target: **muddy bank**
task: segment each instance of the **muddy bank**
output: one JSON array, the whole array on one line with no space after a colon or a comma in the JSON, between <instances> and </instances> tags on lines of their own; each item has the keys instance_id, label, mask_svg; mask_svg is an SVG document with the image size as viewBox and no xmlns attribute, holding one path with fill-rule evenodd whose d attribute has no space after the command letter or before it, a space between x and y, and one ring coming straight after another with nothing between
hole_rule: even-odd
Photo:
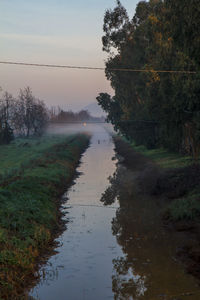
<instances>
[{"instance_id":1,"label":"muddy bank","mask_svg":"<svg viewBox=\"0 0 200 300\"><path fill-rule=\"evenodd\" d=\"M14 299L19 300L26 299L25 292L29 286L32 286L33 282L38 279L38 273L39 265L45 261L52 251L55 246L54 238L62 232L65 227L62 218L63 214L60 209L62 204L61 200L61 196L67 188L72 182L75 175L75 171L79 163L82 154L88 146L89 142L89 136L83 135L75 135L72 137L63 138L61 142L51 146L43 151L37 159L26 164L26 168L21 169L17 178L9 178L9 185L4 184L0 191L1 207L0 232L0 238L1 242L0 247L0 299Z\"/></svg>"},{"instance_id":2,"label":"muddy bank","mask_svg":"<svg viewBox=\"0 0 200 300\"><path fill-rule=\"evenodd\" d=\"M198 278L200 283L200 229L199 212L195 210L197 209L192 207L195 218L192 220L188 218L188 215L184 216L181 220L174 220L171 216L168 207L179 198L180 200L185 197L192 191L199 188L200 176L200 165L192 165L184 168L174 169L167 169L165 170L161 168L140 153L136 153L130 145L118 137L114 137L116 151L122 158L122 163L130 170L134 170L135 175L133 184L132 185L132 189L140 195L146 195L152 197L152 201L160 202L160 209L157 210L157 217L161 220L160 225L165 227L167 231L172 233L176 232L181 238L179 244L174 253L175 258L183 263L187 272ZM125 204L130 206L130 203Z\"/></svg>"}]
</instances>

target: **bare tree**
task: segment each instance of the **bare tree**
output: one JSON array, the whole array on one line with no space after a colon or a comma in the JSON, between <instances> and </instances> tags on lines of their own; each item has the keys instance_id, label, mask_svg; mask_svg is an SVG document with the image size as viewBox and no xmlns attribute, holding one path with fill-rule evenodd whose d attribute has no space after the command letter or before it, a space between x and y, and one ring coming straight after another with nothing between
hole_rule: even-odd
<instances>
[{"instance_id":1,"label":"bare tree","mask_svg":"<svg viewBox=\"0 0 200 300\"><path fill-rule=\"evenodd\" d=\"M43 101L40 100L35 98L32 93L31 89L28 87L23 90L20 90L20 92L18 98L16 102L14 116L13 120L15 129L18 133L19 134L24 135L28 137L33 134L37 135L41 135L43 132L47 123L48 119L48 112L46 107Z\"/></svg>"},{"instance_id":2,"label":"bare tree","mask_svg":"<svg viewBox=\"0 0 200 300\"><path fill-rule=\"evenodd\" d=\"M42 135L44 131L46 126L49 119L49 116L48 111L43 101L39 100L40 99L35 99L32 112L32 118L33 134L38 135Z\"/></svg>"}]
</instances>

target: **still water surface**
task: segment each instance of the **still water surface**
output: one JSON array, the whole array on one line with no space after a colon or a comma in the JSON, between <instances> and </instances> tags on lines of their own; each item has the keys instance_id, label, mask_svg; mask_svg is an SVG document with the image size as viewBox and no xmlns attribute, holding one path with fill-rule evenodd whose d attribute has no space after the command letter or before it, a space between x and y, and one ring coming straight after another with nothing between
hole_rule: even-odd
<instances>
[{"instance_id":1,"label":"still water surface","mask_svg":"<svg viewBox=\"0 0 200 300\"><path fill-rule=\"evenodd\" d=\"M51 257L41 271L42 276L40 281L30 294L34 299L47 300L79 300L128 299L142 300L171 299L183 299L195 300L200 299L200 292L195 280L184 272L183 268L172 258L178 243L178 237L165 231L156 220L156 205L143 198L131 199L132 205L120 207L119 203L123 202L120 197L131 197L125 192L114 195L111 202L107 201L110 205L104 206L101 200L102 194L110 196L104 191L109 191L110 182L113 183L112 177L117 170L116 161L112 159L115 155L114 146L111 136L103 126L91 124L87 128L92 134L90 146L82 157L81 164L78 170L81 174L67 193L63 196L66 200L65 207L67 213L65 217L68 221L67 229L59 238L60 245L57 249L57 254ZM53 132L69 131L69 127L59 126ZM123 178L130 175L127 170L123 168ZM193 294L185 296L189 292Z\"/></svg>"}]
</instances>

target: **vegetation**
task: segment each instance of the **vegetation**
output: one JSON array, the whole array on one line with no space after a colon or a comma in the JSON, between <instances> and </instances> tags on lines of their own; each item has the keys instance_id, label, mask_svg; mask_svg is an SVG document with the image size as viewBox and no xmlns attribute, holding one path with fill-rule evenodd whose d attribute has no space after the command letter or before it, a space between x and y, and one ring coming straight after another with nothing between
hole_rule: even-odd
<instances>
[{"instance_id":1,"label":"vegetation","mask_svg":"<svg viewBox=\"0 0 200 300\"><path fill-rule=\"evenodd\" d=\"M18 136L24 136L29 137L30 135L41 136L43 133L47 123L48 119L48 111L43 101L37 99L33 96L32 92L29 87L28 87L23 90L20 90L19 96L15 99L12 95L6 92L3 95L0 100L0 144L9 144L13 140L15 135Z\"/></svg>"},{"instance_id":2,"label":"vegetation","mask_svg":"<svg viewBox=\"0 0 200 300\"><path fill-rule=\"evenodd\" d=\"M137 180L135 177L133 187L136 182L139 190L148 195L161 197L167 200L164 215L165 220L172 221L178 221L182 220L186 221L191 220L200 222L200 190L199 186L200 176L200 166L197 164L193 164L192 160L188 157L180 155L181 154L172 153L164 149L157 149L149 150L143 146L136 146L130 143L125 138L115 137L114 139L116 147L116 151L124 158L123 163L129 168L137 172L139 169Z\"/></svg>"},{"instance_id":3,"label":"vegetation","mask_svg":"<svg viewBox=\"0 0 200 300\"><path fill-rule=\"evenodd\" d=\"M50 122L70 122L74 123L79 122L105 122L105 118L103 117L95 117L91 116L89 112L86 110L82 110L76 113L75 113L71 111L66 111L62 110L59 106L57 109L54 107L52 107L50 111Z\"/></svg>"},{"instance_id":4,"label":"vegetation","mask_svg":"<svg viewBox=\"0 0 200 300\"><path fill-rule=\"evenodd\" d=\"M185 197L184 198L176 199L170 206L167 212L168 216L169 217L173 220L177 221L182 220L194 220L199 222L200 214L200 208L199 193L200 191L194 190Z\"/></svg>"},{"instance_id":5,"label":"vegetation","mask_svg":"<svg viewBox=\"0 0 200 300\"><path fill-rule=\"evenodd\" d=\"M149 158L157 164L163 168L176 168L185 167L190 165L194 162L190 156L183 155L179 153L171 152L168 150L164 148L151 149L147 149L144 145L137 146L133 142L132 145L135 151L140 153L144 155Z\"/></svg>"},{"instance_id":6,"label":"vegetation","mask_svg":"<svg viewBox=\"0 0 200 300\"><path fill-rule=\"evenodd\" d=\"M124 135L130 140L134 140L137 145L144 145L148 148L164 147L173 151L192 154L194 158L198 159L200 151L200 104L199 100L200 90L199 55L200 49L199 28L200 24L199 11L199 1L174 0L158 0L140 1L137 6L135 14L130 20L126 10L121 4L119 0L117 0L117 6L112 10L106 10L104 21L103 50L110 54L106 64L106 75L115 91L114 98L106 93L100 93L96 100L108 114L108 120ZM145 70L145 72L121 72L112 70L118 68ZM182 71L179 73L163 73L158 71ZM197 73L183 73L188 71Z\"/></svg>"},{"instance_id":7,"label":"vegetation","mask_svg":"<svg viewBox=\"0 0 200 300\"><path fill-rule=\"evenodd\" d=\"M81 153L87 146L89 141L89 137L84 135L67 136L49 136L38 139L19 139L9 145L1 146L0 151L1 159L0 163L1 169L0 194L0 283L0 299L22 299L23 290L28 286L28 280L36 275L38 259L43 251L48 248L53 239L55 231L59 230L60 222L60 214L59 209L61 204L58 199L74 176L74 171L79 161Z\"/></svg>"}]
</instances>

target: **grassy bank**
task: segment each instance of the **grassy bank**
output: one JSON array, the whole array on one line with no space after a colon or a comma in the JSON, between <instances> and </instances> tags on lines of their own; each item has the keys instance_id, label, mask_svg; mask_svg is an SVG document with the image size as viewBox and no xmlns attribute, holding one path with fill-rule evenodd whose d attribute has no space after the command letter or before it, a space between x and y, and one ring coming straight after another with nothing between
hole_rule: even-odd
<instances>
[{"instance_id":1,"label":"grassy bank","mask_svg":"<svg viewBox=\"0 0 200 300\"><path fill-rule=\"evenodd\" d=\"M14 143L10 145L0 147L0 218L0 299L22 299L22 293L37 270L37 263L41 254L49 245L52 242L55 232L59 230L61 215L59 209L61 204L59 198L73 178L77 166L82 152L85 150L89 142L89 137L84 135L76 135L67 137L62 136L46 137L42 139L18 140Z\"/></svg>"},{"instance_id":2,"label":"grassy bank","mask_svg":"<svg viewBox=\"0 0 200 300\"><path fill-rule=\"evenodd\" d=\"M169 189L179 185L185 185L186 189L185 192L182 192L178 195L175 194L174 200L167 209L166 216L175 221L184 220L193 220L200 221L200 187L198 183L199 179L199 170L198 166L193 166L194 162L192 157L170 152L163 148L150 150L147 149L143 146L136 146L132 144L134 150L144 155L160 166L162 168L166 170L166 180L170 181L167 177L171 176L171 177L171 188L169 184ZM192 181L194 184L187 184Z\"/></svg>"},{"instance_id":3,"label":"grassy bank","mask_svg":"<svg viewBox=\"0 0 200 300\"><path fill-rule=\"evenodd\" d=\"M184 155L182 155L178 153L170 152L167 150L163 148L153 149L149 150L144 146L137 146L133 143L131 143L131 144L133 148L136 152L140 153L150 159L161 167L164 168L176 168L185 167L191 165L193 162L192 157Z\"/></svg>"},{"instance_id":4,"label":"grassy bank","mask_svg":"<svg viewBox=\"0 0 200 300\"><path fill-rule=\"evenodd\" d=\"M175 153L171 153L164 149L159 149L149 150L142 146L135 146L134 143L129 143L125 140L116 137L114 142L120 145L119 150L121 154L125 157L125 163L127 160L127 166L135 168L136 159L132 159L136 152L143 157L143 163L144 167L141 172L140 179L141 180L140 184L147 193L154 195L165 197L168 201L166 201L166 210L164 215L166 219L173 221L186 220L193 220L199 222L200 220L200 165L194 164L191 157L185 156Z\"/></svg>"}]
</instances>

